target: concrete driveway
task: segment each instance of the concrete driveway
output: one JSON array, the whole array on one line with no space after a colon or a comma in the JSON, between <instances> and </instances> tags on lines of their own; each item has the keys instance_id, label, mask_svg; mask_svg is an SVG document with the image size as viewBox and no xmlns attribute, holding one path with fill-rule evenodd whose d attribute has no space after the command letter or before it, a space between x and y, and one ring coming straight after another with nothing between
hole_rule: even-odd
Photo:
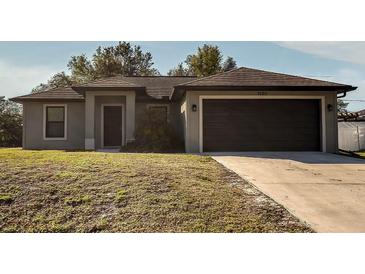
<instances>
[{"instance_id":1,"label":"concrete driveway","mask_svg":"<svg viewBox=\"0 0 365 274\"><path fill-rule=\"evenodd\" d=\"M217 161L236 173L282 205L299 218L311 225L313 229L319 232L365 232L365 160L318 152L245 152L243 153L219 153L209 154Z\"/></svg>"}]
</instances>

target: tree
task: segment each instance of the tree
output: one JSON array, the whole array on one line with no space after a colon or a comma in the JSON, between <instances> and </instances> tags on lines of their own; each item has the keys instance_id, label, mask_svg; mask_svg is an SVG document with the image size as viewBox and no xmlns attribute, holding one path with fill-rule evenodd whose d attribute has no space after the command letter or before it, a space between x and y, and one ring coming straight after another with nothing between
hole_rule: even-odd
<instances>
[{"instance_id":1,"label":"tree","mask_svg":"<svg viewBox=\"0 0 365 274\"><path fill-rule=\"evenodd\" d=\"M149 52L143 52L140 46L133 46L129 43L125 42L119 42L116 46L104 47L106 48L98 47L90 60L84 54L77 56L72 56L67 65L71 75L68 75L64 72L58 73L52 77L46 84L41 84L32 90L33 92L37 92L57 87L66 87L100 78L118 75L127 76L143 76L160 75L157 69L153 68L152 54Z\"/></svg>"},{"instance_id":2,"label":"tree","mask_svg":"<svg viewBox=\"0 0 365 274\"><path fill-rule=\"evenodd\" d=\"M43 84L43 83L32 89L32 93L34 93L50 89L61 87L68 87L72 85L73 83L70 76L66 75L66 73L64 72L59 72L61 73L57 73L50 78L46 84Z\"/></svg>"},{"instance_id":3,"label":"tree","mask_svg":"<svg viewBox=\"0 0 365 274\"><path fill-rule=\"evenodd\" d=\"M222 69L224 72L229 71L233 69L236 69L237 67L236 61L231 57L227 57L227 58L223 64L222 67Z\"/></svg>"},{"instance_id":4,"label":"tree","mask_svg":"<svg viewBox=\"0 0 365 274\"><path fill-rule=\"evenodd\" d=\"M169 76L191 76L193 75L191 71L182 64L184 63L179 63L177 67L169 70L167 74Z\"/></svg>"},{"instance_id":5,"label":"tree","mask_svg":"<svg viewBox=\"0 0 365 274\"><path fill-rule=\"evenodd\" d=\"M346 103L342 100L341 99L337 99L337 111L340 112L344 112L348 110L346 109L349 103Z\"/></svg>"},{"instance_id":6,"label":"tree","mask_svg":"<svg viewBox=\"0 0 365 274\"><path fill-rule=\"evenodd\" d=\"M1 100L0 103L0 147L10 147L21 146L22 140L22 120L21 109L18 104L15 103L8 100Z\"/></svg>"},{"instance_id":7,"label":"tree","mask_svg":"<svg viewBox=\"0 0 365 274\"><path fill-rule=\"evenodd\" d=\"M198 47L198 52L195 54L187 56L186 62L189 67L195 76L202 77L207 76L218 73L222 70L221 61L222 63L222 55L218 47L204 44L202 48Z\"/></svg>"},{"instance_id":8,"label":"tree","mask_svg":"<svg viewBox=\"0 0 365 274\"><path fill-rule=\"evenodd\" d=\"M91 63L87 58L85 54L81 54L83 55L76 56L72 56L70 61L68 62L67 66L71 73L70 77L72 82L77 83L83 83L87 81L95 79L96 77L95 69Z\"/></svg>"},{"instance_id":9,"label":"tree","mask_svg":"<svg viewBox=\"0 0 365 274\"><path fill-rule=\"evenodd\" d=\"M90 62L85 55L77 56L73 56L68 64L68 68L70 69L72 80L76 82L83 82L92 79L117 75L130 76L142 76L159 75L159 72L153 68L152 54L149 52L144 53L139 46L133 46L129 43L125 42L119 42L116 46L104 47L106 48L98 47Z\"/></svg>"},{"instance_id":10,"label":"tree","mask_svg":"<svg viewBox=\"0 0 365 274\"><path fill-rule=\"evenodd\" d=\"M175 68L171 69L168 73L168 75L173 76L188 76L194 75L199 77L203 77L207 76L221 72L230 70L237 67L235 60L231 57L228 57L223 63L223 57L219 48L216 46L204 44L203 47L198 47L197 53L190 55L188 55L185 61L185 66L181 63Z\"/></svg>"}]
</instances>

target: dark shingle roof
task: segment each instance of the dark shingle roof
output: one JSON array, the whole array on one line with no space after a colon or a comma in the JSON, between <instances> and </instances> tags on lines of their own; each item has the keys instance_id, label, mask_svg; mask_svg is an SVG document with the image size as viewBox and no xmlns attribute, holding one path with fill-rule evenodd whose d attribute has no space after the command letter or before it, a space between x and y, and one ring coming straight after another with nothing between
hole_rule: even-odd
<instances>
[{"instance_id":1,"label":"dark shingle roof","mask_svg":"<svg viewBox=\"0 0 365 274\"><path fill-rule=\"evenodd\" d=\"M142 86L137 85L133 83L129 82L124 79L126 77L123 77L119 75L120 76L115 76L98 79L87 83L73 86L74 89L78 89L97 88L103 87L108 88L141 88Z\"/></svg>"},{"instance_id":2,"label":"dark shingle roof","mask_svg":"<svg viewBox=\"0 0 365 274\"><path fill-rule=\"evenodd\" d=\"M17 101L26 101L47 100L84 100L84 96L71 88L54 88L56 89L52 89L35 93L33 93L13 98L10 100Z\"/></svg>"},{"instance_id":3,"label":"dark shingle roof","mask_svg":"<svg viewBox=\"0 0 365 274\"><path fill-rule=\"evenodd\" d=\"M172 92L174 87L182 83L191 81L196 79L196 77L166 76L153 76L151 77L145 76L141 77L123 77L126 81L142 86L146 88L146 93L150 96L160 98L163 96L170 96Z\"/></svg>"},{"instance_id":4,"label":"dark shingle roof","mask_svg":"<svg viewBox=\"0 0 365 274\"><path fill-rule=\"evenodd\" d=\"M102 90L105 89L144 89L148 95L155 98L160 98L164 96L170 96L173 90L176 85L196 79L196 77L174 76L134 76L130 77L116 76L104 78L87 83L74 86L71 88L59 88L12 98L14 101L43 100L61 99L68 100L84 100L84 96L77 91L93 90L98 89Z\"/></svg>"},{"instance_id":5,"label":"dark shingle roof","mask_svg":"<svg viewBox=\"0 0 365 274\"><path fill-rule=\"evenodd\" d=\"M353 90L357 88L348 85L284 74L242 67L226 72L198 79L196 77L172 76L133 76L129 77L117 76L100 79L84 84L78 85L71 88L59 88L37 93L16 97L11 100L15 101L36 100L84 100L84 96L78 91L92 90L115 89L126 89L145 90L148 95L155 98L161 98L165 96L171 96L175 94L174 90L178 90L179 94L185 89L203 89L220 88L224 89L243 88L300 88L307 89L312 88L337 90L341 92Z\"/></svg>"},{"instance_id":6,"label":"dark shingle roof","mask_svg":"<svg viewBox=\"0 0 365 274\"><path fill-rule=\"evenodd\" d=\"M117 89L122 88L139 88L144 89L148 95L156 98L160 98L164 96L170 96L173 90L174 86L182 83L191 81L196 79L196 77L172 76L115 76L113 77L105 78L81 85L74 86L73 88L77 90L98 89L109 88L113 88Z\"/></svg>"},{"instance_id":7,"label":"dark shingle roof","mask_svg":"<svg viewBox=\"0 0 365 274\"><path fill-rule=\"evenodd\" d=\"M229 71L202 78L178 85L182 87L206 87L215 86L244 87L253 87L257 86L262 87L275 87L279 86L288 87L344 87L350 87L352 86L337 83L319 80L297 76L255 69L243 67Z\"/></svg>"}]
</instances>

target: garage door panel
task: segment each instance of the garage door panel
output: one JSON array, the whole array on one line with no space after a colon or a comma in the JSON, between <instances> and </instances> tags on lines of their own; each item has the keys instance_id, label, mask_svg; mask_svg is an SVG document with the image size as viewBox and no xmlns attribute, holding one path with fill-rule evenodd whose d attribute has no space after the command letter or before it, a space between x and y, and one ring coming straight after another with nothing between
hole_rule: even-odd
<instances>
[{"instance_id":1,"label":"garage door panel","mask_svg":"<svg viewBox=\"0 0 365 274\"><path fill-rule=\"evenodd\" d=\"M203 151L257 151L261 150L282 151L288 150L303 151L307 150L314 151L320 149L320 123L319 100L306 100L278 99L272 100L262 99L258 100L234 99L203 99Z\"/></svg>"}]
</instances>

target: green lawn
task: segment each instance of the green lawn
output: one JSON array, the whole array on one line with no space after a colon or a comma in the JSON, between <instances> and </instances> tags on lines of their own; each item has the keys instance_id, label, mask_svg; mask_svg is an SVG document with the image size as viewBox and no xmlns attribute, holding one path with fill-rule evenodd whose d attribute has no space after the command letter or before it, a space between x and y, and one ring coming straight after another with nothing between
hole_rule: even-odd
<instances>
[{"instance_id":1,"label":"green lawn","mask_svg":"<svg viewBox=\"0 0 365 274\"><path fill-rule=\"evenodd\" d=\"M0 231L5 232L287 232L311 232L309 228L300 222L283 208L213 160L209 157L181 154L146 154L46 151L29 151L18 149L0 149Z\"/></svg>"}]
</instances>

